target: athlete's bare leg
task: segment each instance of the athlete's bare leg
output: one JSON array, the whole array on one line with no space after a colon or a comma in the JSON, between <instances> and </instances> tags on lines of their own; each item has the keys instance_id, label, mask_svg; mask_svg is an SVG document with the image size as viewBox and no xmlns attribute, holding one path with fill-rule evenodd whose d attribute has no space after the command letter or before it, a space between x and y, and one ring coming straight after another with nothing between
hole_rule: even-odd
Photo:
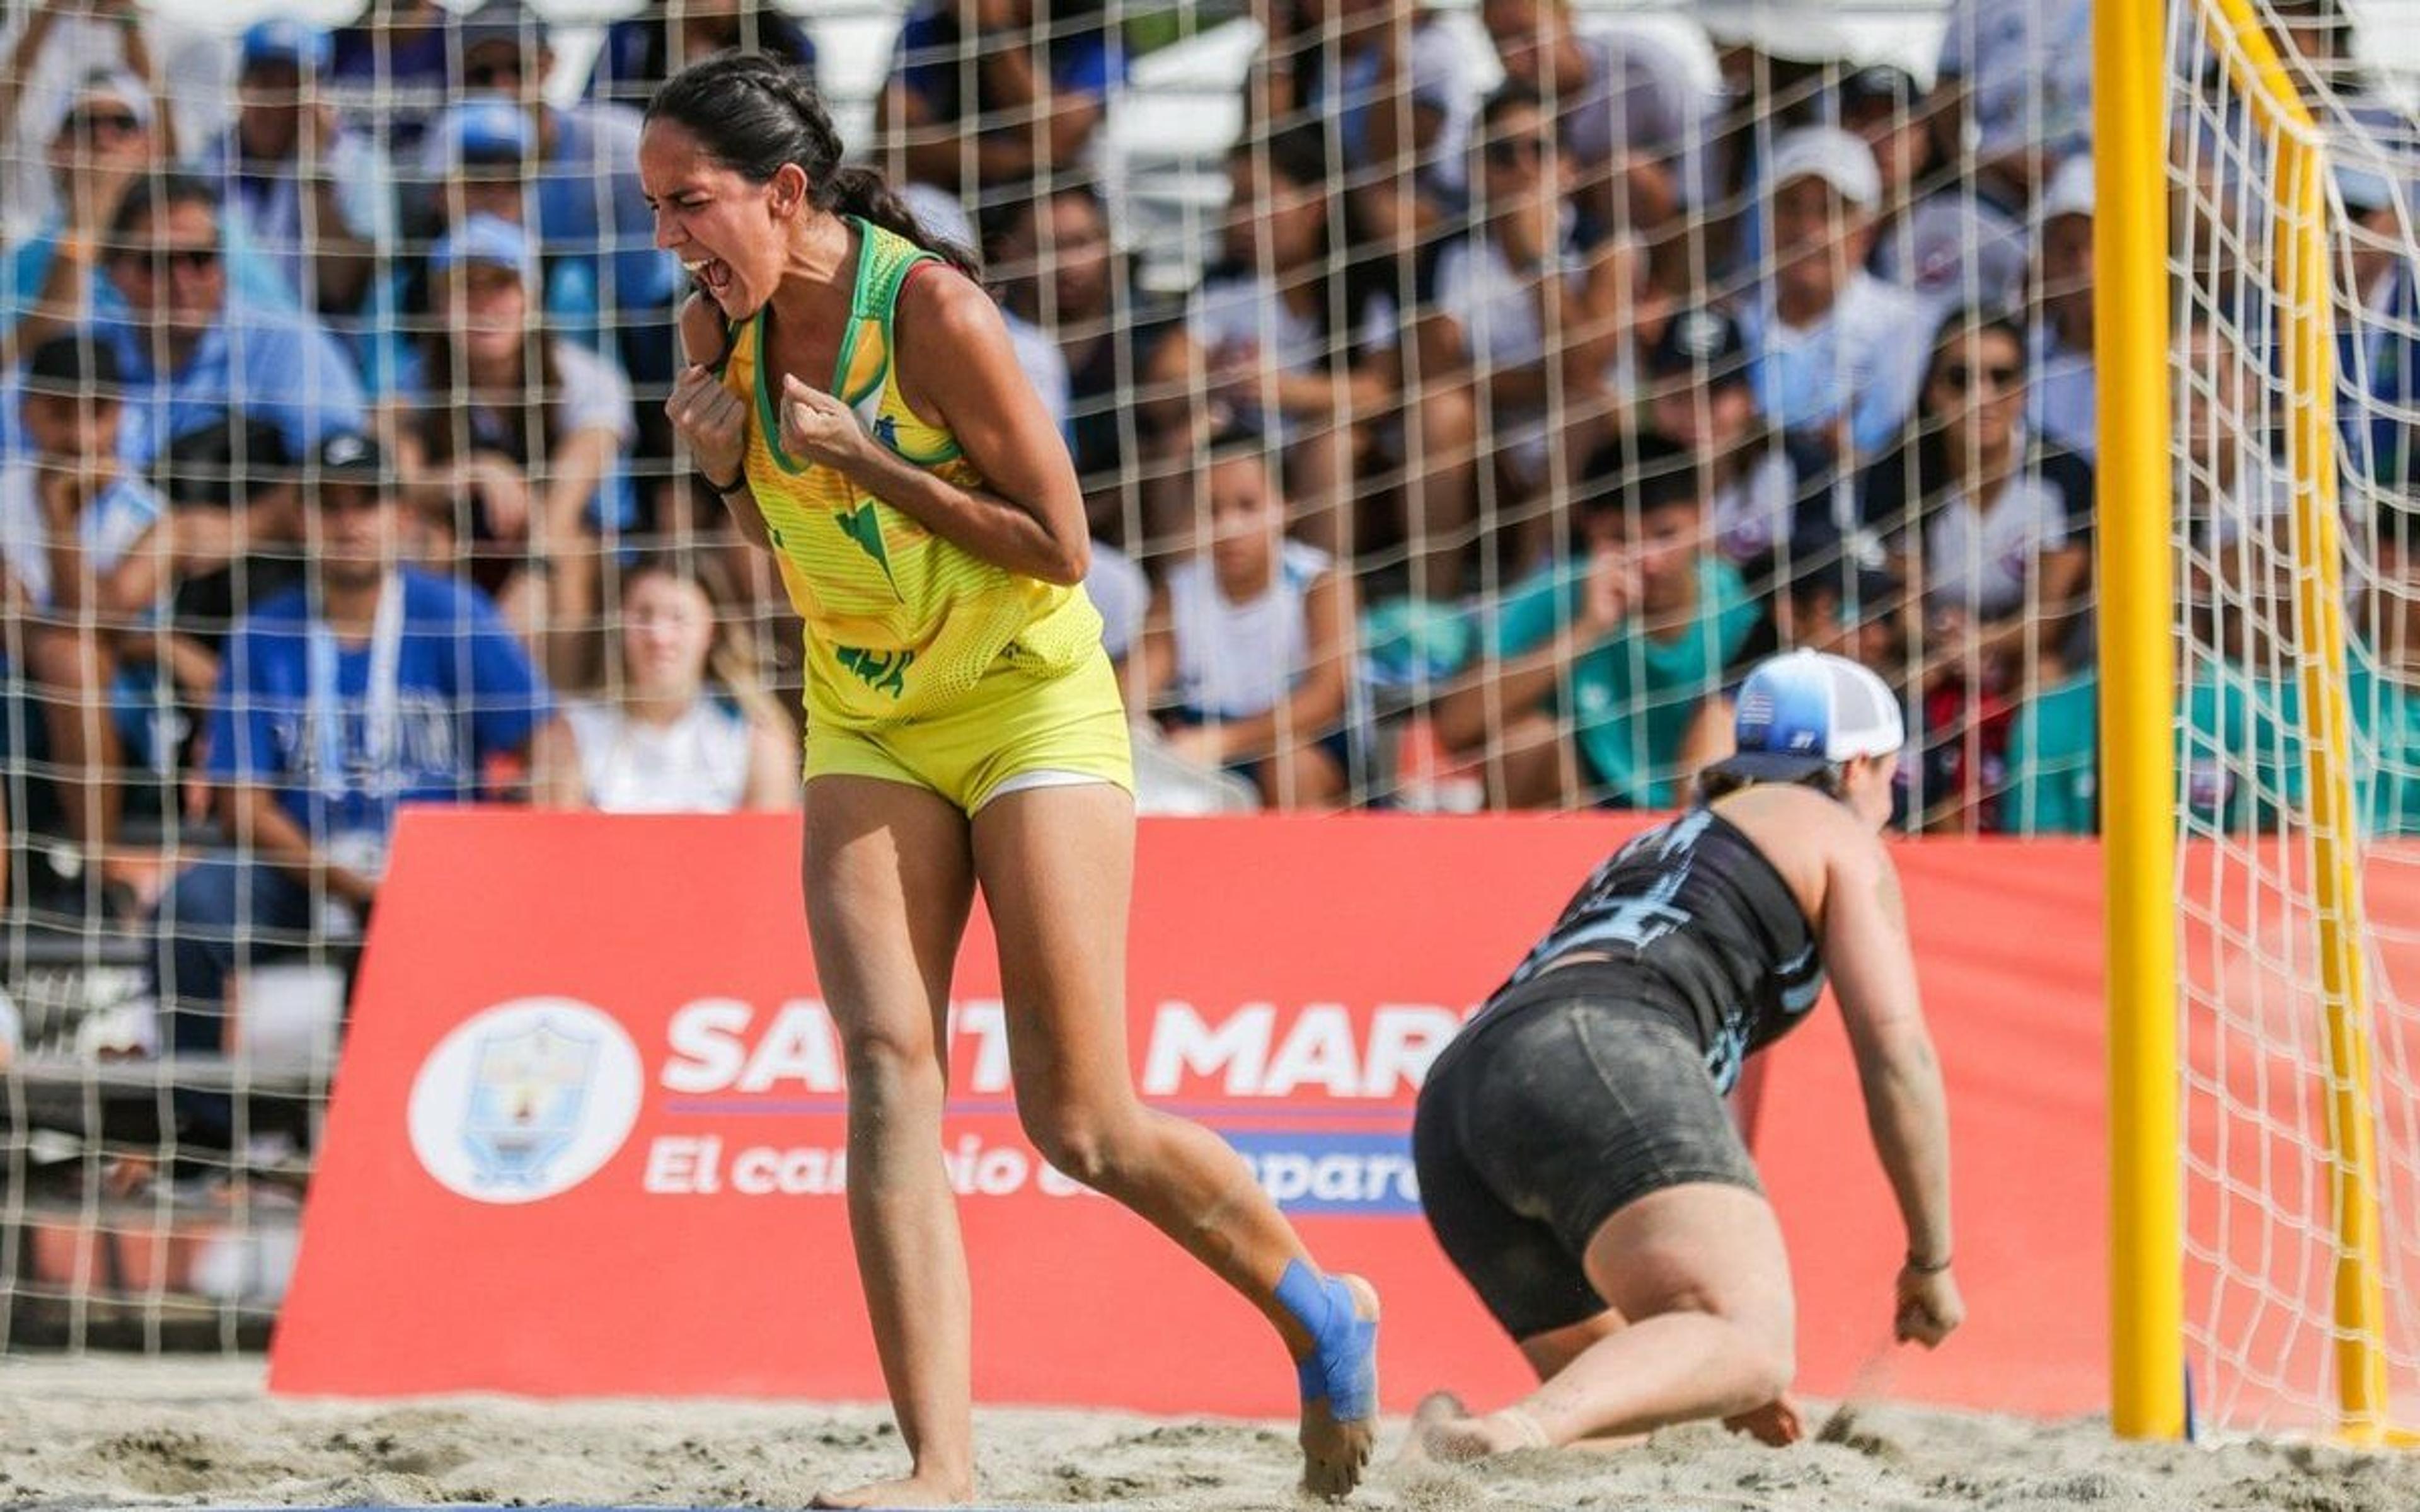
<instances>
[{"instance_id":1,"label":"athlete's bare leg","mask_svg":"<svg viewBox=\"0 0 2420 1512\"><path fill-rule=\"evenodd\" d=\"M1174 1240L1267 1316L1298 1363L1317 1356L1305 1377L1301 1432L1307 1489L1339 1497L1357 1484L1369 1457L1376 1424L1372 1336L1378 1308L1374 1291L1356 1277L1321 1278L1294 1230L1228 1145L1204 1129L1143 1106L1131 1086L1124 1008L1127 912L1133 872L1134 812L1129 795L1107 783L1026 790L1001 797L981 809L973 823L975 867L999 939L1011 1057L1021 1119L1039 1150L1060 1170L1120 1201Z\"/></svg>"},{"instance_id":2,"label":"athlete's bare leg","mask_svg":"<svg viewBox=\"0 0 2420 1512\"><path fill-rule=\"evenodd\" d=\"M965 816L939 795L908 784L854 777L822 777L806 787L805 899L818 980L844 1045L848 1084L847 1199L852 1239L883 1373L911 1464L907 1477L817 1496L816 1506L927 1506L966 1501L973 1495L970 1283L954 1204L939 1154L946 1082L946 1019L951 971L971 903L972 872Z\"/></svg>"},{"instance_id":3,"label":"athlete's bare leg","mask_svg":"<svg viewBox=\"0 0 2420 1512\"><path fill-rule=\"evenodd\" d=\"M1554 1378L1588 1349L1628 1323L1616 1309L1608 1307L1578 1324L1542 1333L1519 1341L1519 1348L1542 1383ZM1769 1445L1781 1446L1797 1442L1805 1435L1804 1419L1795 1402L1786 1394L1755 1409L1724 1418L1726 1427L1756 1438ZM1601 1450L1630 1446L1637 1442L1636 1436L1608 1436L1576 1441L1571 1447Z\"/></svg>"},{"instance_id":4,"label":"athlete's bare leg","mask_svg":"<svg viewBox=\"0 0 2420 1512\"><path fill-rule=\"evenodd\" d=\"M1533 1393L1510 1406L1482 1415L1438 1415L1419 1427L1422 1449L1436 1459L1467 1459L1497 1452L1635 1435L1677 1421L1757 1415L1781 1400L1794 1370L1794 1310L1786 1254L1771 1207L1757 1194L1721 1183L1697 1183L1660 1190L1620 1210L1592 1235L1583 1261L1591 1284L1626 1322L1588 1342Z\"/></svg>"}]
</instances>

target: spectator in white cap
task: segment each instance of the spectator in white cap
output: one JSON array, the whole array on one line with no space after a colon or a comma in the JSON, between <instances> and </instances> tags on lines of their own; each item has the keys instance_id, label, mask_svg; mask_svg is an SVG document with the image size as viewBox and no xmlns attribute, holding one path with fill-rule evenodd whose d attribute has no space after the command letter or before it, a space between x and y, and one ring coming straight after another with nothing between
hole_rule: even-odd
<instances>
[{"instance_id":1,"label":"spectator in white cap","mask_svg":"<svg viewBox=\"0 0 2420 1512\"><path fill-rule=\"evenodd\" d=\"M1913 409L1925 355L1921 343L1907 339L1933 323L1924 301L1864 271L1884 186L1871 151L1861 138L1835 127L1807 127L1786 133L1776 145L1765 177L1769 243L1756 258L1765 276L1741 315L1755 359L1760 407L1811 460L1835 462L1876 452L1892 443Z\"/></svg>"},{"instance_id":2,"label":"spectator in white cap","mask_svg":"<svg viewBox=\"0 0 2420 1512\"><path fill-rule=\"evenodd\" d=\"M393 191L384 160L366 134L341 125L334 106L319 92L331 58L328 35L290 20L273 18L256 23L243 33L240 43L236 122L201 149L194 167L221 185L229 226L272 260L302 306L333 317L358 310L370 285L378 254L394 236Z\"/></svg>"},{"instance_id":3,"label":"spectator in white cap","mask_svg":"<svg viewBox=\"0 0 2420 1512\"><path fill-rule=\"evenodd\" d=\"M28 236L58 207L52 176L40 151L87 77L97 71L123 72L135 80L158 123L157 139L162 154L173 159L180 145L207 140L224 125L228 114L226 82L232 71L232 37L209 25L167 20L160 8L130 0L34 0L5 8L6 21L0 23L0 243Z\"/></svg>"},{"instance_id":4,"label":"spectator in white cap","mask_svg":"<svg viewBox=\"0 0 2420 1512\"><path fill-rule=\"evenodd\" d=\"M53 193L52 208L29 235L12 240L0 261L0 332L13 336L18 351L27 350L89 316L102 234L132 182L163 161L153 102L138 79L122 69L96 69L75 85L50 132L45 162Z\"/></svg>"},{"instance_id":5,"label":"spectator in white cap","mask_svg":"<svg viewBox=\"0 0 2420 1512\"><path fill-rule=\"evenodd\" d=\"M2068 159L2053 176L2036 210L2033 285L2039 314L2030 334L2034 372L2026 422L2039 436L2089 461L2098 455L2097 385L2093 354L2092 220L2094 212L2093 162L2087 154Z\"/></svg>"}]
</instances>

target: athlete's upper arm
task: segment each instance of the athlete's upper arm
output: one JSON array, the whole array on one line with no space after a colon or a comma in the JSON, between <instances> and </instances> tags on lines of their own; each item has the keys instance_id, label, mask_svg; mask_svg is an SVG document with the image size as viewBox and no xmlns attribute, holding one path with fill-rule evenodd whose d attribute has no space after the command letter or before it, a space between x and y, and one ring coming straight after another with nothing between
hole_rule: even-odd
<instances>
[{"instance_id":1,"label":"athlete's upper arm","mask_svg":"<svg viewBox=\"0 0 2420 1512\"><path fill-rule=\"evenodd\" d=\"M1916 974L1895 864L1880 839L1845 822L1839 825L1842 838L1830 847L1823 926L1822 953L1840 1003L1846 1026L1862 1068L1876 1057L1889 1057L1908 1033L1924 1034Z\"/></svg>"},{"instance_id":2,"label":"athlete's upper arm","mask_svg":"<svg viewBox=\"0 0 2420 1512\"><path fill-rule=\"evenodd\" d=\"M993 491L1032 514L1055 539L1077 548L1089 539L1078 480L1066 442L1020 367L1001 316L988 295L968 278L938 270L908 279L899 297L899 318L894 325L903 386L929 406Z\"/></svg>"}]
</instances>

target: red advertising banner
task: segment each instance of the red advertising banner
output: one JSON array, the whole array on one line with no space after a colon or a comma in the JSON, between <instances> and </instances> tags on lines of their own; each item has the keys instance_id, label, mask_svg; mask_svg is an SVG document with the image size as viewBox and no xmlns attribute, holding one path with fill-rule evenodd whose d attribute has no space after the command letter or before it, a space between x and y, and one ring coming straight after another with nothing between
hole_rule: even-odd
<instances>
[{"instance_id":1,"label":"red advertising banner","mask_svg":"<svg viewBox=\"0 0 2420 1512\"><path fill-rule=\"evenodd\" d=\"M883 1394L846 1237L841 1058L803 933L795 818L618 818L437 810L408 812L362 973L294 1283L274 1342L271 1386L297 1394L759 1395L876 1400ZM1129 970L1132 1071L1146 1098L1219 1131L1297 1223L1322 1264L1368 1273L1387 1300L1381 1373L1390 1411L1442 1384L1491 1401L1523 1387L1524 1367L1443 1259L1419 1215L1406 1139L1413 1095L1429 1060L1635 817L1357 818L1147 821L1141 830ZM1933 1357L1889 1349L1890 1286L1903 1239L1869 1148L1844 1040L1830 1011L1773 1056L1757 1142L1801 1279L1803 1388L2040 1412L2088 1411L2104 1401L2099 858L2089 844L1923 842L1898 848L1953 1106L1960 1268L1973 1321ZM1043 1165L1016 1122L991 933L978 914L956 979L946 1154L972 1260L980 1399L1233 1414L1290 1414L1293 1372L1259 1318L1141 1223Z\"/></svg>"}]
</instances>

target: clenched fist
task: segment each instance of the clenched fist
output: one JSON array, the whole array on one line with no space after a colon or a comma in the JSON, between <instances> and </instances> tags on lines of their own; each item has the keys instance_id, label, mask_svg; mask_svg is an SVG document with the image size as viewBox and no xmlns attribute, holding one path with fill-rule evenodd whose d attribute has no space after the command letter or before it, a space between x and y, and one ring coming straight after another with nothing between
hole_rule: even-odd
<instances>
[{"instance_id":1,"label":"clenched fist","mask_svg":"<svg viewBox=\"0 0 2420 1512\"><path fill-rule=\"evenodd\" d=\"M795 457L838 468L845 472L864 455L869 440L865 425L852 409L831 394L816 389L794 376L784 376L779 414L781 441L784 450Z\"/></svg>"},{"instance_id":2,"label":"clenched fist","mask_svg":"<svg viewBox=\"0 0 2420 1512\"><path fill-rule=\"evenodd\" d=\"M682 370L666 403L666 413L676 432L687 444L698 468L717 482L737 479L745 465L747 407L707 368L691 364Z\"/></svg>"}]
</instances>

